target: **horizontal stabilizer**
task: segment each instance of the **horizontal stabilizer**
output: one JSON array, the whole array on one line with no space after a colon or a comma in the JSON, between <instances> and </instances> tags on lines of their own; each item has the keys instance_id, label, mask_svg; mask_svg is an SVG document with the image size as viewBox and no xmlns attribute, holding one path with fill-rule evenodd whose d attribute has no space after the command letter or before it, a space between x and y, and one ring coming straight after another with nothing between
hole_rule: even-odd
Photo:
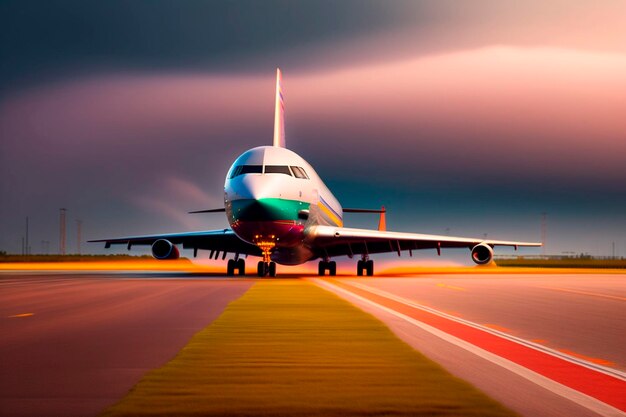
<instances>
[{"instance_id":1,"label":"horizontal stabilizer","mask_svg":"<svg viewBox=\"0 0 626 417\"><path fill-rule=\"evenodd\" d=\"M381 209L365 209L345 208L341 209L346 213L373 213L380 214L378 229L380 231L386 231L386 210L384 206L382 206Z\"/></svg>"},{"instance_id":2,"label":"horizontal stabilizer","mask_svg":"<svg viewBox=\"0 0 626 417\"><path fill-rule=\"evenodd\" d=\"M192 211L188 212L189 214L208 213L225 212L225 208L218 208L216 209L208 209L204 210Z\"/></svg>"},{"instance_id":3,"label":"horizontal stabilizer","mask_svg":"<svg viewBox=\"0 0 626 417\"><path fill-rule=\"evenodd\" d=\"M368 209L348 208L342 208L343 213L385 213L386 211L384 207L380 209Z\"/></svg>"}]
</instances>

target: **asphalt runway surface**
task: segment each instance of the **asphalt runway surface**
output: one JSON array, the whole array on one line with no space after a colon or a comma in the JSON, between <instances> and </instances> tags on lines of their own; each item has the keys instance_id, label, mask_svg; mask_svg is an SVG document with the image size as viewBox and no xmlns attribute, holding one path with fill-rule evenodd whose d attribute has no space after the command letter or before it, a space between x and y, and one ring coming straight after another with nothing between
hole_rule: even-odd
<instances>
[{"instance_id":1,"label":"asphalt runway surface","mask_svg":"<svg viewBox=\"0 0 626 417\"><path fill-rule=\"evenodd\" d=\"M0 278L0 415L23 416L47 415L80 416L95 415L119 399L148 371L164 364L180 350L192 336L218 316L228 303L242 295L256 280L178 273L19 274L1 273ZM534 373L516 369L509 360L494 360L475 348L452 343L446 335L437 334L402 318L394 311L355 296L357 291L378 291L462 320L577 358L593 366L623 375L626 367L626 274L595 274L461 275L457 274L391 278L339 278L335 280L314 280L320 284L337 282L348 290L330 289L382 320L402 339L459 377L472 383L492 397L524 416L571 416L626 415L617 409ZM618 395L625 385L619 381L611 387Z\"/></svg>"},{"instance_id":2,"label":"asphalt runway surface","mask_svg":"<svg viewBox=\"0 0 626 417\"><path fill-rule=\"evenodd\" d=\"M190 279L180 280L147 278L135 275L136 279L121 279L123 275L102 274L92 275L12 275L4 273L0 276L0 416L93 416L123 397L147 371L161 366L175 356L194 334L206 326L220 314L229 302L241 296L254 282L248 280Z\"/></svg>"},{"instance_id":3,"label":"asphalt runway surface","mask_svg":"<svg viewBox=\"0 0 626 417\"><path fill-rule=\"evenodd\" d=\"M406 342L443 366L453 374L472 383L492 397L524 416L574 416L623 415L626 384L624 369L626 358L626 274L583 274L473 275L436 275L411 278L365 278L316 281L333 285L328 288L379 318ZM470 331L481 332L472 326L497 332L505 339L483 332L487 336L507 343L503 357L490 354L488 343L477 349ZM554 363L560 353L565 357L563 383L556 383L542 375L556 375ZM415 317L431 316L434 328L413 323L404 314L410 315L415 310ZM506 350L514 351L521 346L517 341L542 349L546 347L549 355L533 349L508 356ZM534 354L541 357L537 367L530 370L521 366ZM445 323L445 315L459 321L451 324L458 326L457 337L447 337L454 328ZM584 367L571 363L580 359ZM510 335L513 342L505 340ZM580 392L586 389L590 394Z\"/></svg>"}]
</instances>

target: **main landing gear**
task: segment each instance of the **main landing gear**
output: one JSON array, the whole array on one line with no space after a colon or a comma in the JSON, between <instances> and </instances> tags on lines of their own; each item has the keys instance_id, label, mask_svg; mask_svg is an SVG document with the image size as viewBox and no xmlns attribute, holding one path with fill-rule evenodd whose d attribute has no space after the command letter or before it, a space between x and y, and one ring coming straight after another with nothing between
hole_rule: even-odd
<instances>
[{"instance_id":1,"label":"main landing gear","mask_svg":"<svg viewBox=\"0 0 626 417\"><path fill-rule=\"evenodd\" d=\"M331 261L323 260L319 262L318 269L318 275L320 276L324 276L326 271L328 271L328 275L331 276L335 276L336 274L336 261Z\"/></svg>"},{"instance_id":2,"label":"main landing gear","mask_svg":"<svg viewBox=\"0 0 626 417\"><path fill-rule=\"evenodd\" d=\"M241 276L245 275L245 262L243 258L238 258L240 259L229 259L228 263L227 264L227 276L233 276L235 275L235 271L238 271L238 274Z\"/></svg>"},{"instance_id":3,"label":"main landing gear","mask_svg":"<svg viewBox=\"0 0 626 417\"><path fill-rule=\"evenodd\" d=\"M257 274L259 277L263 277L267 275L271 277L275 277L276 275L276 263L272 261L269 262L259 261L257 267Z\"/></svg>"},{"instance_id":4,"label":"main landing gear","mask_svg":"<svg viewBox=\"0 0 626 417\"><path fill-rule=\"evenodd\" d=\"M357 262L357 276L363 276L365 271L367 276L373 276L374 272L374 264L372 260L366 259L362 259Z\"/></svg>"}]
</instances>

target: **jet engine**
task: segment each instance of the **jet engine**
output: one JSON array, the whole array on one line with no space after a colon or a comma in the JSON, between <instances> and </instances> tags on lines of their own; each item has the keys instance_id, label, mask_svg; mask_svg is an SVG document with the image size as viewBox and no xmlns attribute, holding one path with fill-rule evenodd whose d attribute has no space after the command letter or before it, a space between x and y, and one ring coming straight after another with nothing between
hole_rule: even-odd
<instances>
[{"instance_id":1,"label":"jet engine","mask_svg":"<svg viewBox=\"0 0 626 417\"><path fill-rule=\"evenodd\" d=\"M482 265L490 263L492 261L494 253L492 247L486 244L482 243L475 246L471 251L471 257L473 261L477 264Z\"/></svg>"},{"instance_id":2,"label":"jet engine","mask_svg":"<svg viewBox=\"0 0 626 417\"><path fill-rule=\"evenodd\" d=\"M169 241L165 239L159 239L153 243L151 248L153 257L159 260L163 260L178 259L180 255L178 250L176 246Z\"/></svg>"}]
</instances>

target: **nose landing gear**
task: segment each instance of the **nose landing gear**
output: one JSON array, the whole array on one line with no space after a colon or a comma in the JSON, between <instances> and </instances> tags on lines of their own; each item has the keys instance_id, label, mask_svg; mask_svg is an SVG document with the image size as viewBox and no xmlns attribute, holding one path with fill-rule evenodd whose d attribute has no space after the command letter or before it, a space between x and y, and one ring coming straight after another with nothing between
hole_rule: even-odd
<instances>
[{"instance_id":1,"label":"nose landing gear","mask_svg":"<svg viewBox=\"0 0 626 417\"><path fill-rule=\"evenodd\" d=\"M257 267L257 274L259 277L263 277L267 275L271 277L275 277L276 275L276 263L272 261L269 262L259 261Z\"/></svg>"},{"instance_id":2,"label":"nose landing gear","mask_svg":"<svg viewBox=\"0 0 626 417\"><path fill-rule=\"evenodd\" d=\"M263 237L259 236L256 237L255 244L260 248L262 252L263 260L258 262L257 269L257 276L262 277L268 275L271 277L276 277L276 263L272 261L270 257L271 251L275 248L276 244L275 240L275 236L271 235L269 239L264 239Z\"/></svg>"}]
</instances>

